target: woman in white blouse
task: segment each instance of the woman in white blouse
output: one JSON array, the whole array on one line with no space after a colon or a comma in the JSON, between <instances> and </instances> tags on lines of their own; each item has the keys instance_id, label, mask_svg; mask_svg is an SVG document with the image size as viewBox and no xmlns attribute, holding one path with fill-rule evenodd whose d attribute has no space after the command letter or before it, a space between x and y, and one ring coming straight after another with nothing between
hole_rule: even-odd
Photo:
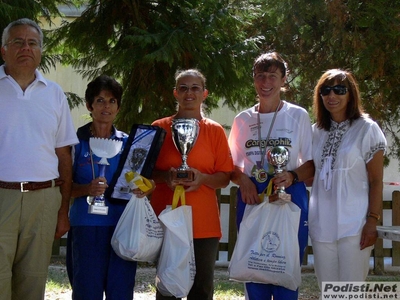
<instances>
[{"instance_id":1,"label":"woman in white blouse","mask_svg":"<svg viewBox=\"0 0 400 300\"><path fill-rule=\"evenodd\" d=\"M380 128L368 115L363 112L359 88L354 76L350 72L337 69L332 69L325 72L318 81L314 91L314 110L317 122L313 126L313 158L315 165L315 175L311 195L309 213L309 231L312 242L314 257L314 266L320 289L322 281L364 281L368 273L370 253L377 238L376 224L379 220L382 207L383 173L383 158L386 147L386 140Z\"/></svg>"}]
</instances>

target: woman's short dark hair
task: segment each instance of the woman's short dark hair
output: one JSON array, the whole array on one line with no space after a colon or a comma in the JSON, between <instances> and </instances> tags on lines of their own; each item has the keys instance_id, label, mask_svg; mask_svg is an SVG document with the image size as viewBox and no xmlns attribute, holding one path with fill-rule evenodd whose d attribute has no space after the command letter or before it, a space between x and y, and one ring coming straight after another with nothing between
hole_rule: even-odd
<instances>
[{"instance_id":1,"label":"woman's short dark hair","mask_svg":"<svg viewBox=\"0 0 400 300\"><path fill-rule=\"evenodd\" d=\"M313 104L313 108L316 119L316 124L318 128L329 130L331 126L331 116L328 110L325 108L321 94L321 87L325 85L332 86L340 84L346 86L349 94L349 100L346 111L346 119L350 119L350 122L359 118L364 113L361 101L361 97L358 84L353 74L349 71L338 69L330 69L323 74L318 81L314 89Z\"/></svg>"},{"instance_id":2,"label":"woman's short dark hair","mask_svg":"<svg viewBox=\"0 0 400 300\"><path fill-rule=\"evenodd\" d=\"M287 75L288 75L288 68L287 64L280 54L276 52L268 52L263 54L262 54L256 58L254 62L252 72L253 70L253 76L255 76L256 72L267 72L274 71L278 68L280 70L282 74L282 78Z\"/></svg>"},{"instance_id":3,"label":"woman's short dark hair","mask_svg":"<svg viewBox=\"0 0 400 300\"><path fill-rule=\"evenodd\" d=\"M120 107L122 98L123 90L122 86L113 78L109 76L105 75L99 76L88 84L85 94L85 99L91 109L95 97L99 95L101 91L106 90L111 92L117 101L118 108Z\"/></svg>"}]
</instances>

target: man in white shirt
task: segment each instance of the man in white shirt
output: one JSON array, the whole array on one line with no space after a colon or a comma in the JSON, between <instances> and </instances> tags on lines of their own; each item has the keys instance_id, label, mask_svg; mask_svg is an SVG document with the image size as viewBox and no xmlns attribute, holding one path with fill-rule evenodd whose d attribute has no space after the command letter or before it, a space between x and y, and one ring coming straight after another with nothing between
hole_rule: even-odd
<instances>
[{"instance_id":1,"label":"man in white shirt","mask_svg":"<svg viewBox=\"0 0 400 300\"><path fill-rule=\"evenodd\" d=\"M30 19L20 19L9 24L3 31L1 53L5 64L0 67L0 109L2 113L0 120L0 278L0 300L20 299L27 300L44 299L47 271L51 256L53 239L62 237L69 229L68 213L71 187L72 162L70 147L78 142L65 95L58 85L45 79L37 69L41 60L43 39L42 29Z\"/></svg>"}]
</instances>

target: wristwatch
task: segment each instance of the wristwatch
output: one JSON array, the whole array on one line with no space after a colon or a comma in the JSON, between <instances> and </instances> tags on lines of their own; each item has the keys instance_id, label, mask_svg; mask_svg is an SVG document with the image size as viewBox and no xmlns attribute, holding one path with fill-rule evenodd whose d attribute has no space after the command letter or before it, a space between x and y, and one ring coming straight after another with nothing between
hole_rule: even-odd
<instances>
[{"instance_id":1,"label":"wristwatch","mask_svg":"<svg viewBox=\"0 0 400 300\"><path fill-rule=\"evenodd\" d=\"M293 178L292 185L297 183L299 180L298 181L298 176L296 172L292 170L287 172L291 173L293 176Z\"/></svg>"}]
</instances>

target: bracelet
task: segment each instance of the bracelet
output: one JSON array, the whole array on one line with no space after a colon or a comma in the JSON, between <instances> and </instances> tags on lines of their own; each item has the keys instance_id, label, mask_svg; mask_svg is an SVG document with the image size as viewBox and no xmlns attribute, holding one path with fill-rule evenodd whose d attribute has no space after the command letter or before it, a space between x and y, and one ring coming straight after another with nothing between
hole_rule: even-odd
<instances>
[{"instance_id":1,"label":"bracelet","mask_svg":"<svg viewBox=\"0 0 400 300\"><path fill-rule=\"evenodd\" d=\"M292 170L287 172L291 173L293 176L293 178L292 185L297 183L298 181L298 176L296 172Z\"/></svg>"},{"instance_id":2,"label":"bracelet","mask_svg":"<svg viewBox=\"0 0 400 300\"><path fill-rule=\"evenodd\" d=\"M371 217L374 218L378 221L380 221L381 216L378 214L372 212L368 212L367 215L367 217Z\"/></svg>"}]
</instances>

